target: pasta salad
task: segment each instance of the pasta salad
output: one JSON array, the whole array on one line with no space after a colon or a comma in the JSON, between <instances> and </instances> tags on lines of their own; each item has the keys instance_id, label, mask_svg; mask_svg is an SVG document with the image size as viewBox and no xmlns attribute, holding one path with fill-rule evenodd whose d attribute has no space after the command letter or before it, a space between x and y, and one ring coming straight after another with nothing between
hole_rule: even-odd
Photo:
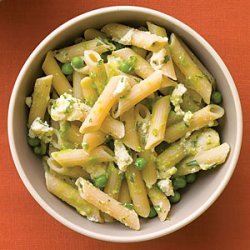
<instances>
[{"instance_id":1,"label":"pasta salad","mask_svg":"<svg viewBox=\"0 0 250 250\"><path fill-rule=\"evenodd\" d=\"M36 154L42 158L44 163L46 185L49 192L76 209L79 214L94 222L100 223L118 221L135 230L140 230L139 217L146 218L158 217L161 222L167 220L171 206L180 201L182 190L196 180L197 172L211 169L225 162L230 150L228 143L221 143L219 134L216 129L225 110L220 106L223 96L216 89L216 81L202 63L175 33L167 33L164 28L150 22L146 22L146 27L133 28L122 24L114 23L105 25L101 30L93 29L84 30L84 38L78 38L73 45L57 50L47 52L42 68L46 75L36 80L32 96L26 98L26 103L29 108L28 123L28 143Z\"/></svg>"}]
</instances>

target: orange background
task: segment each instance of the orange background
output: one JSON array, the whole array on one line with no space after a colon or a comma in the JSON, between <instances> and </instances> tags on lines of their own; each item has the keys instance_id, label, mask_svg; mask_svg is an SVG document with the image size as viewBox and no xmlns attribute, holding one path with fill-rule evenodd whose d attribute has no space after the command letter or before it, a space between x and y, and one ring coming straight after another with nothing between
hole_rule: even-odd
<instances>
[{"instance_id":1,"label":"orange background","mask_svg":"<svg viewBox=\"0 0 250 250\"><path fill-rule=\"evenodd\" d=\"M99 1L95 0L83 1L64 0L50 1L2 0L0 4L0 98L1 105L0 118L0 222L0 249L79 249L108 250L127 249L131 250L165 249L250 249L250 168L249 164L250 158L250 140L249 135L250 129L249 122L250 88L249 72L250 58L250 0L199 0L153 0L149 1L127 0ZM201 34L215 49L223 59L233 76L239 92L243 108L244 124L244 134L241 155L235 173L225 191L212 207L194 222L173 234L149 242L130 244L118 244L99 241L78 234L65 227L48 215L33 199L23 185L15 169L9 150L7 135L7 115L8 103L14 82L23 64L31 52L43 38L59 25L71 18L87 11L101 7L114 5L135 5L153 8L174 16L189 25Z\"/></svg>"}]
</instances>

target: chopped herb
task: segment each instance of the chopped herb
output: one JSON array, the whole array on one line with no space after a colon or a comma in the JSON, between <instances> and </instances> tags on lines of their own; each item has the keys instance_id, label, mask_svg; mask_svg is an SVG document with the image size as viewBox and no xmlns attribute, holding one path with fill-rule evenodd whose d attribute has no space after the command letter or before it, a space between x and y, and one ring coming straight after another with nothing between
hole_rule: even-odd
<instances>
[{"instance_id":1,"label":"chopped herb","mask_svg":"<svg viewBox=\"0 0 250 250\"><path fill-rule=\"evenodd\" d=\"M157 212L161 212L161 208L160 205L155 205L154 208L156 211Z\"/></svg>"},{"instance_id":2,"label":"chopped herb","mask_svg":"<svg viewBox=\"0 0 250 250\"><path fill-rule=\"evenodd\" d=\"M195 160L193 160L188 162L185 164L188 166L199 166L198 162Z\"/></svg>"},{"instance_id":3,"label":"chopped herb","mask_svg":"<svg viewBox=\"0 0 250 250\"><path fill-rule=\"evenodd\" d=\"M87 142L82 142L82 145L83 149L88 150L89 146Z\"/></svg>"},{"instance_id":4,"label":"chopped herb","mask_svg":"<svg viewBox=\"0 0 250 250\"><path fill-rule=\"evenodd\" d=\"M127 208L131 210L134 209L134 205L131 203L123 203L122 205Z\"/></svg>"},{"instance_id":5,"label":"chopped herb","mask_svg":"<svg viewBox=\"0 0 250 250\"><path fill-rule=\"evenodd\" d=\"M158 129L154 128L152 131L153 136L156 137L158 136Z\"/></svg>"},{"instance_id":6,"label":"chopped herb","mask_svg":"<svg viewBox=\"0 0 250 250\"><path fill-rule=\"evenodd\" d=\"M104 62L103 58L102 60L101 58L97 63L97 65L102 65Z\"/></svg>"},{"instance_id":7,"label":"chopped herb","mask_svg":"<svg viewBox=\"0 0 250 250\"><path fill-rule=\"evenodd\" d=\"M126 60L122 61L119 66L119 70L120 70L125 73L129 73L134 70L134 69L137 59L135 56L131 56Z\"/></svg>"},{"instance_id":8,"label":"chopped herb","mask_svg":"<svg viewBox=\"0 0 250 250\"><path fill-rule=\"evenodd\" d=\"M170 59L168 55L166 55L165 54L163 63L167 63Z\"/></svg>"}]
</instances>

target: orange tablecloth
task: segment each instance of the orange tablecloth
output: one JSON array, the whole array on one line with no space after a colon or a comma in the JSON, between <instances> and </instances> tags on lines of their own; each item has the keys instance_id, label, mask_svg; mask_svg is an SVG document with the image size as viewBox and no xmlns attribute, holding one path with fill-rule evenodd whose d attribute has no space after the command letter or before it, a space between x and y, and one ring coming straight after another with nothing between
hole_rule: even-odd
<instances>
[{"instance_id":1,"label":"orange tablecloth","mask_svg":"<svg viewBox=\"0 0 250 250\"><path fill-rule=\"evenodd\" d=\"M210 0L202 0L198 1L190 0L122 0L104 1L91 0L87 1L81 0L75 1L71 0L43 0L2 0L0 4L0 100L1 104L0 121L1 138L0 143L0 249L90 249L95 250L116 249L193 249L250 249L250 168L249 164L250 158L250 140L249 136L250 128L250 117L249 113L250 97L250 82L249 77L250 51L249 47L250 43L250 2L246 0L230 0L226 1ZM7 115L8 103L14 82L20 69L28 56L40 41L56 27L71 18L87 11L101 7L113 5L135 5L149 7L172 15L189 25L201 34L217 51L226 63L234 78L241 98L244 118L244 134L241 155L234 175L223 194L210 209L197 220L176 233L148 242L132 244L117 244L98 241L78 234L68 229L49 216L33 199L23 185L15 169L10 153L7 136Z\"/></svg>"}]
</instances>

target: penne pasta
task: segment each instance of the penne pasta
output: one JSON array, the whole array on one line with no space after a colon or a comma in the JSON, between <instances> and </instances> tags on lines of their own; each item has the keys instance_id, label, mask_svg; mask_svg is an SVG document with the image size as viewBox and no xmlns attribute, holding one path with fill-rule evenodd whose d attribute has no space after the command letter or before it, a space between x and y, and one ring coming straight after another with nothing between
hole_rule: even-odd
<instances>
[{"instance_id":1,"label":"penne pasta","mask_svg":"<svg viewBox=\"0 0 250 250\"><path fill-rule=\"evenodd\" d=\"M177 80L170 51L169 46L167 43L164 49L163 47L162 49L158 51L153 53L152 57L150 59L150 63L152 67L156 70L161 70L163 74L170 78L174 80ZM152 23L148 22L147 21L148 30L153 34L155 34L162 37L167 37L167 34L165 29Z\"/></svg>"},{"instance_id":2,"label":"penne pasta","mask_svg":"<svg viewBox=\"0 0 250 250\"><path fill-rule=\"evenodd\" d=\"M131 198L129 192L128 185L126 179L123 179L120 189L119 196L118 200L123 204L131 204Z\"/></svg>"},{"instance_id":3,"label":"penne pasta","mask_svg":"<svg viewBox=\"0 0 250 250\"><path fill-rule=\"evenodd\" d=\"M147 187L150 188L156 183L157 179L157 172L156 159L155 155L151 154L153 153L149 151L143 151L139 153L139 156L146 160L146 164L143 170L142 171L142 177Z\"/></svg>"},{"instance_id":4,"label":"penne pasta","mask_svg":"<svg viewBox=\"0 0 250 250\"><path fill-rule=\"evenodd\" d=\"M125 125L125 136L123 137L122 142L128 147L132 149L137 152L141 151L140 143L138 133L136 127L136 121L135 112L134 108L132 108L126 112L120 117L121 121L123 121Z\"/></svg>"},{"instance_id":5,"label":"penne pasta","mask_svg":"<svg viewBox=\"0 0 250 250\"><path fill-rule=\"evenodd\" d=\"M123 122L120 121L115 119L108 115L102 124L101 128L100 128L102 132L103 132L110 135L116 139L122 139L125 135L125 128Z\"/></svg>"},{"instance_id":6,"label":"penne pasta","mask_svg":"<svg viewBox=\"0 0 250 250\"><path fill-rule=\"evenodd\" d=\"M82 96L85 101L87 105L92 106L93 106L96 101L98 98L98 94L96 88L95 88L93 79L92 79L89 77L85 77L81 80L80 84L82 95Z\"/></svg>"},{"instance_id":7,"label":"penne pasta","mask_svg":"<svg viewBox=\"0 0 250 250\"><path fill-rule=\"evenodd\" d=\"M95 38L95 39L87 41L84 41L74 45L58 50L56 50L53 52L56 59L61 62L63 63L70 62L72 58L76 57L77 56L83 56L84 52L87 50L93 50L100 54L111 50L111 51L115 49L115 47L114 45L110 43L106 43L102 40L98 38Z\"/></svg>"},{"instance_id":8,"label":"penne pasta","mask_svg":"<svg viewBox=\"0 0 250 250\"><path fill-rule=\"evenodd\" d=\"M101 94L106 85L108 80L103 60L97 52L92 50L88 50L84 51L84 60L88 67L90 72L90 78L93 79L95 87L96 87L98 93Z\"/></svg>"},{"instance_id":9,"label":"penne pasta","mask_svg":"<svg viewBox=\"0 0 250 250\"><path fill-rule=\"evenodd\" d=\"M87 28L84 32L84 37L86 41L92 40L99 37L102 38L107 38L105 34L96 29L90 28L88 30Z\"/></svg>"},{"instance_id":10,"label":"penne pasta","mask_svg":"<svg viewBox=\"0 0 250 250\"><path fill-rule=\"evenodd\" d=\"M152 112L152 116L148 134L147 141L145 148L147 150L152 149L162 142L164 138L165 134L167 121L168 119L168 115L170 111L170 100L169 96L166 96L159 99L154 103Z\"/></svg>"},{"instance_id":11,"label":"penne pasta","mask_svg":"<svg viewBox=\"0 0 250 250\"><path fill-rule=\"evenodd\" d=\"M54 57L53 58L53 53L50 51L49 51L46 56L44 61L42 67L43 70L46 75L53 75L53 81L52 83L53 87L59 95L61 95L72 90L72 88L69 82L65 76L62 72Z\"/></svg>"},{"instance_id":12,"label":"penne pasta","mask_svg":"<svg viewBox=\"0 0 250 250\"><path fill-rule=\"evenodd\" d=\"M162 222L166 220L171 206L169 201L165 194L156 187L151 187L153 188L148 189L148 195L158 215L158 217Z\"/></svg>"},{"instance_id":13,"label":"penne pasta","mask_svg":"<svg viewBox=\"0 0 250 250\"><path fill-rule=\"evenodd\" d=\"M81 167L77 166L78 167L71 167L69 168L63 167L59 164L52 158L48 158L47 163L49 167L49 168L55 172L60 175L67 176L75 178L82 177L86 179L90 179L90 177L88 173Z\"/></svg>"},{"instance_id":14,"label":"penne pasta","mask_svg":"<svg viewBox=\"0 0 250 250\"><path fill-rule=\"evenodd\" d=\"M80 83L82 79L84 76L84 75L76 71L74 71L73 74L73 96L79 99L82 99L82 91Z\"/></svg>"},{"instance_id":15,"label":"penne pasta","mask_svg":"<svg viewBox=\"0 0 250 250\"><path fill-rule=\"evenodd\" d=\"M190 122L189 126L186 125L184 121L179 122L175 124L174 124L167 129L165 135L165 140L169 143L173 142L179 139L184 136L188 133L199 129L209 125L212 122L220 118L224 115L224 109L218 105L210 104L194 113L191 119L190 118Z\"/></svg>"},{"instance_id":16,"label":"penne pasta","mask_svg":"<svg viewBox=\"0 0 250 250\"><path fill-rule=\"evenodd\" d=\"M129 93L123 98L119 100L118 107L118 108L114 116L116 118L127 111L142 100L160 88L162 79L162 75L160 71L156 71L146 79L142 81L138 84L133 86Z\"/></svg>"},{"instance_id":17,"label":"penne pasta","mask_svg":"<svg viewBox=\"0 0 250 250\"><path fill-rule=\"evenodd\" d=\"M81 198L77 189L68 184L59 178L55 177L55 176L48 172L45 173L46 184L48 191L55 195L56 196L76 209L78 213L82 215L82 216L86 216L90 221L102 223L103 219L101 218L99 210L97 208Z\"/></svg>"},{"instance_id":18,"label":"penne pasta","mask_svg":"<svg viewBox=\"0 0 250 250\"><path fill-rule=\"evenodd\" d=\"M51 154L52 158L62 166L65 167L72 167L87 164L98 162L110 162L114 160L113 153L111 150L106 147L102 146L100 146L92 150L91 154L89 154L83 149L71 149L54 152Z\"/></svg>"},{"instance_id":19,"label":"penne pasta","mask_svg":"<svg viewBox=\"0 0 250 250\"><path fill-rule=\"evenodd\" d=\"M110 110L114 104L118 101L119 96L115 92L116 88L119 84L119 80L120 82L122 78L121 76L116 76L111 78L109 82L101 94L98 98L93 107L86 118L81 127L80 130L81 133L84 133L96 131L101 127L103 122L108 115Z\"/></svg>"},{"instance_id":20,"label":"penne pasta","mask_svg":"<svg viewBox=\"0 0 250 250\"><path fill-rule=\"evenodd\" d=\"M49 75L49 76L38 78L35 83L34 90L32 97L32 101L29 114L28 121L28 127L30 127L34 120L38 117L40 117L44 121L44 117L47 107L50 97L50 92L53 79L53 75Z\"/></svg>"},{"instance_id":21,"label":"penne pasta","mask_svg":"<svg viewBox=\"0 0 250 250\"><path fill-rule=\"evenodd\" d=\"M132 28L128 26L123 25L116 23L112 23L104 26L101 31L105 33L107 36L113 38L111 39L125 45L131 45L148 50L153 51L157 51L162 48L167 44L168 39L143 31Z\"/></svg>"},{"instance_id":22,"label":"penne pasta","mask_svg":"<svg viewBox=\"0 0 250 250\"><path fill-rule=\"evenodd\" d=\"M177 37L172 33L170 40L170 48L172 57L175 63L179 68L182 73L184 74L188 81L186 81L186 87L190 88L194 90L199 94L200 94L206 104L210 104L210 98L212 90L212 88L211 84L206 77L198 67L192 60L180 43Z\"/></svg>"},{"instance_id":23,"label":"penne pasta","mask_svg":"<svg viewBox=\"0 0 250 250\"><path fill-rule=\"evenodd\" d=\"M104 143L106 139L106 134L100 131L97 131L93 132L87 133L83 135L82 146L82 147L85 151L90 152L97 147Z\"/></svg>"},{"instance_id":24,"label":"penne pasta","mask_svg":"<svg viewBox=\"0 0 250 250\"><path fill-rule=\"evenodd\" d=\"M112 55L119 57L124 60L126 60L133 56L136 58L135 66L134 67L134 71L136 74L137 75L142 78L145 79L154 73L154 71L155 71L147 61L142 57L134 52L132 49L128 48L124 48L113 52ZM172 80L165 76L162 77L161 88L165 88L171 86L176 86L176 82L172 81Z\"/></svg>"},{"instance_id":25,"label":"penne pasta","mask_svg":"<svg viewBox=\"0 0 250 250\"><path fill-rule=\"evenodd\" d=\"M125 225L135 230L139 230L140 226L139 219L136 213L132 210L130 210L122 205L117 201L97 188L93 186L90 182L87 181L82 178L78 178L76 184L78 187L79 192L81 197L88 202L95 206L103 212L108 214Z\"/></svg>"},{"instance_id":26,"label":"penne pasta","mask_svg":"<svg viewBox=\"0 0 250 250\"><path fill-rule=\"evenodd\" d=\"M197 172L200 170L207 170L215 167L225 162L230 150L230 146L226 143L224 143L220 145L207 150L201 151L193 157L189 157L181 162L181 163L177 165L177 171L176 175L180 176L189 174Z\"/></svg>"},{"instance_id":27,"label":"penne pasta","mask_svg":"<svg viewBox=\"0 0 250 250\"><path fill-rule=\"evenodd\" d=\"M138 215L145 218L148 217L150 211L150 207L149 202L147 196L146 188L142 178L141 174L135 167L131 166L129 166L125 174L128 185L130 195L133 202L134 208Z\"/></svg>"}]
</instances>

